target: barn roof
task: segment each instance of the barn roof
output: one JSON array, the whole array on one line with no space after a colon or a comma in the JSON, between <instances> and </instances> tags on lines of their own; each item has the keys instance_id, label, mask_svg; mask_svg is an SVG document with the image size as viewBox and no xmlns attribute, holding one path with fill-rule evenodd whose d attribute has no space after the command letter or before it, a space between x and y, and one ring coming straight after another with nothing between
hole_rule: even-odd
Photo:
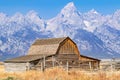
<instances>
[{"instance_id":1,"label":"barn roof","mask_svg":"<svg viewBox=\"0 0 120 80\"><path fill-rule=\"evenodd\" d=\"M3 62L31 62L32 61L42 59L45 55L45 57L52 56L48 54L38 54L36 55L29 55L17 57L18 58L9 59Z\"/></svg>"},{"instance_id":2,"label":"barn roof","mask_svg":"<svg viewBox=\"0 0 120 80\"><path fill-rule=\"evenodd\" d=\"M67 39L71 39L68 37L64 37L60 38L54 38L40 39L36 40L32 45L29 50L27 55L41 54L47 54L45 53L50 54L56 54L58 50L60 45L63 43L65 43L63 42Z\"/></svg>"},{"instance_id":3,"label":"barn roof","mask_svg":"<svg viewBox=\"0 0 120 80\"><path fill-rule=\"evenodd\" d=\"M53 38L41 39L36 40L32 45L46 45L49 44L47 45L52 44L59 44L68 37L63 37L61 38Z\"/></svg>"},{"instance_id":4,"label":"barn roof","mask_svg":"<svg viewBox=\"0 0 120 80\"><path fill-rule=\"evenodd\" d=\"M102 61L96 58L91 57L83 55L80 55L81 57L86 58L93 60Z\"/></svg>"}]
</instances>

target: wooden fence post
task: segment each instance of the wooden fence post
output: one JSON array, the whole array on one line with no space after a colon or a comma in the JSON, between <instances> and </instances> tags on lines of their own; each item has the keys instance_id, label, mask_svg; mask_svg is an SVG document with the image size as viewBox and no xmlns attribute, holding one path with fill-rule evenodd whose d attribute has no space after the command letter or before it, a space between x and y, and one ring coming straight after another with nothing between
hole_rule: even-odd
<instances>
[{"instance_id":1,"label":"wooden fence post","mask_svg":"<svg viewBox=\"0 0 120 80\"><path fill-rule=\"evenodd\" d=\"M67 74L69 69L69 64L67 60Z\"/></svg>"},{"instance_id":2,"label":"wooden fence post","mask_svg":"<svg viewBox=\"0 0 120 80\"><path fill-rule=\"evenodd\" d=\"M53 55L52 57L52 62L53 68L55 65L55 61Z\"/></svg>"},{"instance_id":3,"label":"wooden fence post","mask_svg":"<svg viewBox=\"0 0 120 80\"><path fill-rule=\"evenodd\" d=\"M111 71L113 71L113 59L111 59Z\"/></svg>"},{"instance_id":4,"label":"wooden fence post","mask_svg":"<svg viewBox=\"0 0 120 80\"><path fill-rule=\"evenodd\" d=\"M41 61L41 71L43 71L43 63Z\"/></svg>"},{"instance_id":5,"label":"wooden fence post","mask_svg":"<svg viewBox=\"0 0 120 80\"><path fill-rule=\"evenodd\" d=\"M92 66L90 61L89 63L90 71L92 70Z\"/></svg>"},{"instance_id":6,"label":"wooden fence post","mask_svg":"<svg viewBox=\"0 0 120 80\"><path fill-rule=\"evenodd\" d=\"M26 64L26 70L30 70L30 65L28 61Z\"/></svg>"},{"instance_id":7,"label":"wooden fence post","mask_svg":"<svg viewBox=\"0 0 120 80\"><path fill-rule=\"evenodd\" d=\"M45 59L45 55L44 57L44 61L43 70L45 70L46 64Z\"/></svg>"}]
</instances>

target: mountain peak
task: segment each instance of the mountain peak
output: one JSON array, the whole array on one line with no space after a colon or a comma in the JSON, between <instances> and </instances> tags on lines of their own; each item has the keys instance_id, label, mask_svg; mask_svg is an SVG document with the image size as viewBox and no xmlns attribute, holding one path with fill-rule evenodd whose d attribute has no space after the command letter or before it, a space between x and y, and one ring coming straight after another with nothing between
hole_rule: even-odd
<instances>
[{"instance_id":1,"label":"mountain peak","mask_svg":"<svg viewBox=\"0 0 120 80\"><path fill-rule=\"evenodd\" d=\"M27 16L38 16L38 13L33 10L29 11L26 15Z\"/></svg>"},{"instance_id":2,"label":"mountain peak","mask_svg":"<svg viewBox=\"0 0 120 80\"><path fill-rule=\"evenodd\" d=\"M71 15L79 15L79 13L76 8L73 2L68 3L63 9L62 9L60 14L62 14L62 15L67 17L71 17Z\"/></svg>"},{"instance_id":3,"label":"mountain peak","mask_svg":"<svg viewBox=\"0 0 120 80\"><path fill-rule=\"evenodd\" d=\"M62 10L62 11L67 10L76 10L76 8L73 2L71 2L67 4Z\"/></svg>"},{"instance_id":4,"label":"mountain peak","mask_svg":"<svg viewBox=\"0 0 120 80\"><path fill-rule=\"evenodd\" d=\"M75 7L73 2L68 3L65 7L70 7L68 8L72 7Z\"/></svg>"},{"instance_id":5,"label":"mountain peak","mask_svg":"<svg viewBox=\"0 0 120 80\"><path fill-rule=\"evenodd\" d=\"M98 14L98 12L94 9L90 10L89 12L94 14Z\"/></svg>"}]
</instances>

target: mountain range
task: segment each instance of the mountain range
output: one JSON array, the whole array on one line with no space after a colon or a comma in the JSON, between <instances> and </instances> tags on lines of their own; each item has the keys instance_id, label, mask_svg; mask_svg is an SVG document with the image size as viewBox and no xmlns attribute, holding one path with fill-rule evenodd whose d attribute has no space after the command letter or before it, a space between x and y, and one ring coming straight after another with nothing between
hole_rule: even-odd
<instances>
[{"instance_id":1,"label":"mountain range","mask_svg":"<svg viewBox=\"0 0 120 80\"><path fill-rule=\"evenodd\" d=\"M6 60L6 59L15 57L27 54L27 52L30 46L36 39L41 38L42 38L63 37L68 36L74 40L76 42L81 54L97 58L101 59L102 58L120 58L120 10L115 11L113 14L104 15L100 13L93 9L85 13L82 13L78 11L73 2L69 2L60 12L57 16L53 18L48 20L45 20L40 17L37 12L33 11L33 10L24 15L20 13L17 13L12 16L8 16L7 14L1 12L0 15L0 60Z\"/></svg>"}]
</instances>

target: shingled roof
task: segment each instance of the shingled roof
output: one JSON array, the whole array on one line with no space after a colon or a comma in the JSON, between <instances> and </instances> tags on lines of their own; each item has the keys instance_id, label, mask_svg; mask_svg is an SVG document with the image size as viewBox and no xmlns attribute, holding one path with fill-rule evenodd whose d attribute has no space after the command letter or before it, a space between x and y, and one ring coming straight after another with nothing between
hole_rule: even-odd
<instances>
[{"instance_id":1,"label":"shingled roof","mask_svg":"<svg viewBox=\"0 0 120 80\"><path fill-rule=\"evenodd\" d=\"M24 62L30 62L35 60L42 59L45 55L45 57L52 56L49 54L39 54L35 55L28 55L17 57L18 58L9 59L3 62L19 62L17 63Z\"/></svg>"},{"instance_id":2,"label":"shingled roof","mask_svg":"<svg viewBox=\"0 0 120 80\"><path fill-rule=\"evenodd\" d=\"M79 55L83 58L85 58L89 59L93 60L102 61L96 58L90 57L91 56ZM87 61L87 60L86 59L86 61ZM89 61L90 61L91 60L89 60Z\"/></svg>"},{"instance_id":3,"label":"shingled roof","mask_svg":"<svg viewBox=\"0 0 120 80\"><path fill-rule=\"evenodd\" d=\"M63 37L61 38L53 38L41 39L36 40L32 45L46 45L49 44L47 45L54 44L59 44L68 37Z\"/></svg>"},{"instance_id":4,"label":"shingled roof","mask_svg":"<svg viewBox=\"0 0 120 80\"><path fill-rule=\"evenodd\" d=\"M56 54L57 51L61 43L65 41L63 40L65 40L70 37L64 37L62 38L54 38L40 39L36 40L32 45L29 50L27 55L41 54Z\"/></svg>"}]
</instances>

